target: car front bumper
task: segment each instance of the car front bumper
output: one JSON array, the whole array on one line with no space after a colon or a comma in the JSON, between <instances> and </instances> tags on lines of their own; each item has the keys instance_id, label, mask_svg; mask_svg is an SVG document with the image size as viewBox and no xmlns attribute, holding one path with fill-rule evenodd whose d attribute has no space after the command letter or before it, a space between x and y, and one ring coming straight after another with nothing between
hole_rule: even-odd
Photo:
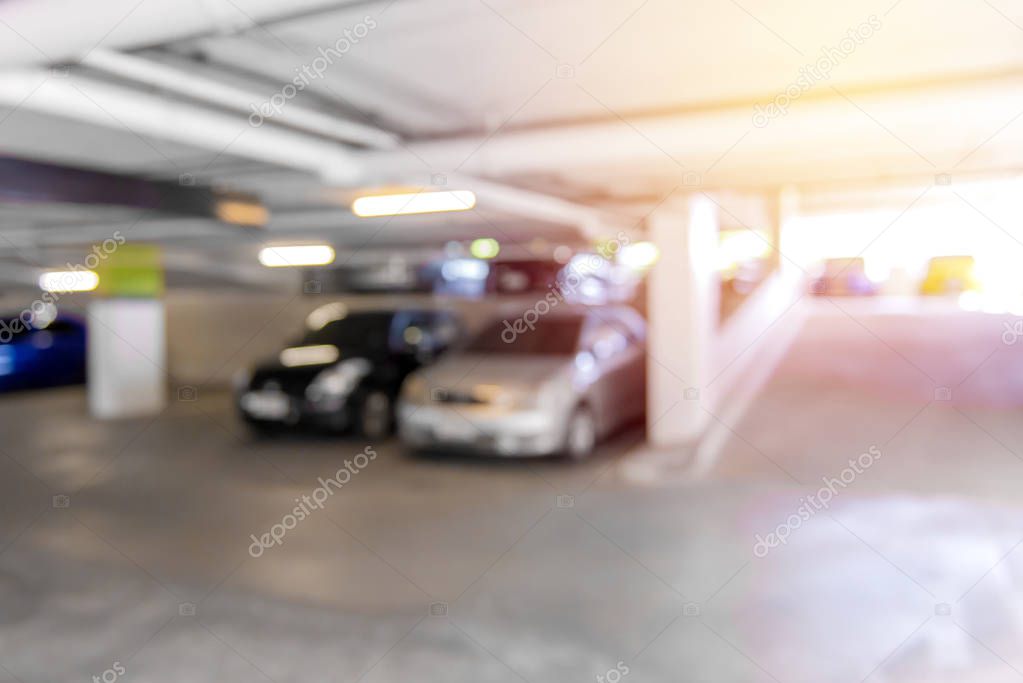
<instances>
[{"instance_id":1,"label":"car front bumper","mask_svg":"<svg viewBox=\"0 0 1023 683\"><path fill-rule=\"evenodd\" d=\"M428 449L441 448L482 453L508 457L538 457L554 454L561 450L564 438L565 421L555 414L538 410L512 410L468 404L413 404L403 401L398 404L399 435L405 444L415 449Z\"/></svg>"},{"instance_id":2,"label":"car front bumper","mask_svg":"<svg viewBox=\"0 0 1023 683\"><path fill-rule=\"evenodd\" d=\"M236 403L240 414L245 421L252 424L264 426L304 426L339 431L349 428L352 422L351 412L348 397L332 398L314 402L304 398L298 398L279 391L249 390L238 395Z\"/></svg>"}]
</instances>

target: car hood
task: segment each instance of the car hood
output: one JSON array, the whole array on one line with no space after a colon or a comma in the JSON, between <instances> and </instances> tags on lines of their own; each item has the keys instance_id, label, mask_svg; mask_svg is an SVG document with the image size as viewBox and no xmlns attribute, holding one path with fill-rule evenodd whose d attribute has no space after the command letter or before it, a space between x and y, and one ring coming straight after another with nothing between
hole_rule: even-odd
<instances>
[{"instance_id":1,"label":"car hood","mask_svg":"<svg viewBox=\"0 0 1023 683\"><path fill-rule=\"evenodd\" d=\"M420 371L419 376L424 378L431 387L470 387L480 384L488 384L511 387L516 386L534 387L554 378L559 374L569 372L573 364L573 358L564 356L519 356L508 354L459 354L446 357L436 364Z\"/></svg>"}]
</instances>

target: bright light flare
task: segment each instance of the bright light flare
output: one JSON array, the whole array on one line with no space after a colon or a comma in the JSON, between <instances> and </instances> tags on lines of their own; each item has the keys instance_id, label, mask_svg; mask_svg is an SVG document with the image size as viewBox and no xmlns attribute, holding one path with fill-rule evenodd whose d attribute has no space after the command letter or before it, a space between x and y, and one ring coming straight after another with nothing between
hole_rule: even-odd
<instances>
[{"instance_id":1,"label":"bright light flare","mask_svg":"<svg viewBox=\"0 0 1023 683\"><path fill-rule=\"evenodd\" d=\"M958 300L958 304L961 309L968 311L980 311L983 304L983 297L978 291L964 291L959 294Z\"/></svg>"},{"instance_id":2,"label":"bright light flare","mask_svg":"<svg viewBox=\"0 0 1023 683\"><path fill-rule=\"evenodd\" d=\"M335 260L335 250L330 245L278 245L264 247L259 253L259 262L266 267L295 267L328 265Z\"/></svg>"},{"instance_id":3,"label":"bright light flare","mask_svg":"<svg viewBox=\"0 0 1023 683\"><path fill-rule=\"evenodd\" d=\"M334 362L339 358L339 351L337 346L329 345L315 345L287 348L281 351L279 358L282 365L286 367L294 367L327 364Z\"/></svg>"},{"instance_id":4,"label":"bright light flare","mask_svg":"<svg viewBox=\"0 0 1023 683\"><path fill-rule=\"evenodd\" d=\"M470 254L478 259L491 259L496 257L500 251L500 245L498 241L492 238L480 238L473 241L470 246Z\"/></svg>"},{"instance_id":5,"label":"bright light flare","mask_svg":"<svg viewBox=\"0 0 1023 683\"><path fill-rule=\"evenodd\" d=\"M441 270L441 275L445 280L450 282L464 279L475 280L485 280L489 273L489 267L487 263L476 259L452 259L443 264Z\"/></svg>"},{"instance_id":6,"label":"bright light flare","mask_svg":"<svg viewBox=\"0 0 1023 683\"><path fill-rule=\"evenodd\" d=\"M352 210L355 215L361 217L373 217L471 210L476 204L476 197L473 191L436 191L365 196L357 198L352 205Z\"/></svg>"},{"instance_id":7,"label":"bright light flare","mask_svg":"<svg viewBox=\"0 0 1023 683\"><path fill-rule=\"evenodd\" d=\"M87 270L78 271L52 271L41 274L38 282L41 289L48 292L62 293L75 292L86 292L95 290L99 284L99 277L97 273Z\"/></svg>"},{"instance_id":8,"label":"bright light flare","mask_svg":"<svg viewBox=\"0 0 1023 683\"><path fill-rule=\"evenodd\" d=\"M743 229L743 230L730 231L722 234L717 254L718 264L718 270L722 272L733 271L741 264L766 257L770 250L770 243L766 236L756 231Z\"/></svg>"},{"instance_id":9,"label":"bright light flare","mask_svg":"<svg viewBox=\"0 0 1023 683\"><path fill-rule=\"evenodd\" d=\"M890 278L892 270L892 266L875 258L865 259L865 265L864 270L867 278L872 282L876 284L882 284Z\"/></svg>"},{"instance_id":10,"label":"bright light flare","mask_svg":"<svg viewBox=\"0 0 1023 683\"><path fill-rule=\"evenodd\" d=\"M650 267L659 259L660 251L658 247L651 242L639 242L631 244L625 245L620 249L618 256L618 262L622 265L631 269L639 271L644 270Z\"/></svg>"}]
</instances>

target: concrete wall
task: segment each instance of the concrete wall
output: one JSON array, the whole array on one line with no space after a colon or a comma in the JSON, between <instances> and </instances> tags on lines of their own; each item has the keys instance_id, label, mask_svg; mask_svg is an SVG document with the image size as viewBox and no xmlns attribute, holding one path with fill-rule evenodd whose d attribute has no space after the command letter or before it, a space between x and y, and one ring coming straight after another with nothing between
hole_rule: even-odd
<instances>
[{"instance_id":1,"label":"concrete wall","mask_svg":"<svg viewBox=\"0 0 1023 683\"><path fill-rule=\"evenodd\" d=\"M474 330L499 313L492 302L481 302L424 295L402 296L292 296L280 294L226 292L199 293L188 289L167 294L168 361L172 384L184 385L228 386L235 371L275 355L284 345L304 334L305 319L312 310L326 303L341 301L352 310L406 306L443 307L461 312L470 330ZM516 309L516 301L503 299L501 308ZM529 298L517 304L533 305L535 298Z\"/></svg>"}]
</instances>

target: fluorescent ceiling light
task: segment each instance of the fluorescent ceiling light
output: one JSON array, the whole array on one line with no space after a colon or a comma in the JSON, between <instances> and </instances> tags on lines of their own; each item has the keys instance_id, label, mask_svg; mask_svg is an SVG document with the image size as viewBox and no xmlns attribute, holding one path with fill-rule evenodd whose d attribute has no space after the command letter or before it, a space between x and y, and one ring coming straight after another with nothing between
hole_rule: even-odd
<instances>
[{"instance_id":1,"label":"fluorescent ceiling light","mask_svg":"<svg viewBox=\"0 0 1023 683\"><path fill-rule=\"evenodd\" d=\"M339 349L333 345L312 345L310 346L293 347L282 350L279 357L281 364L287 367L327 364L334 362L339 358Z\"/></svg>"},{"instance_id":2,"label":"fluorescent ceiling light","mask_svg":"<svg viewBox=\"0 0 1023 683\"><path fill-rule=\"evenodd\" d=\"M85 292L95 290L99 283L99 276L95 272L87 270L79 271L54 271L43 273L40 277L38 282L41 289L50 292Z\"/></svg>"},{"instance_id":3,"label":"fluorescent ceiling light","mask_svg":"<svg viewBox=\"0 0 1023 683\"><path fill-rule=\"evenodd\" d=\"M330 264L335 260L335 252L333 248L327 245L280 245L263 247L259 254L259 262L266 267L285 267L318 266Z\"/></svg>"},{"instance_id":4,"label":"fluorescent ceiling light","mask_svg":"<svg viewBox=\"0 0 1023 683\"><path fill-rule=\"evenodd\" d=\"M359 217L373 217L471 210L476 204L476 195L470 191L421 191L410 193L364 196L357 198L352 205L352 212Z\"/></svg>"}]
</instances>

